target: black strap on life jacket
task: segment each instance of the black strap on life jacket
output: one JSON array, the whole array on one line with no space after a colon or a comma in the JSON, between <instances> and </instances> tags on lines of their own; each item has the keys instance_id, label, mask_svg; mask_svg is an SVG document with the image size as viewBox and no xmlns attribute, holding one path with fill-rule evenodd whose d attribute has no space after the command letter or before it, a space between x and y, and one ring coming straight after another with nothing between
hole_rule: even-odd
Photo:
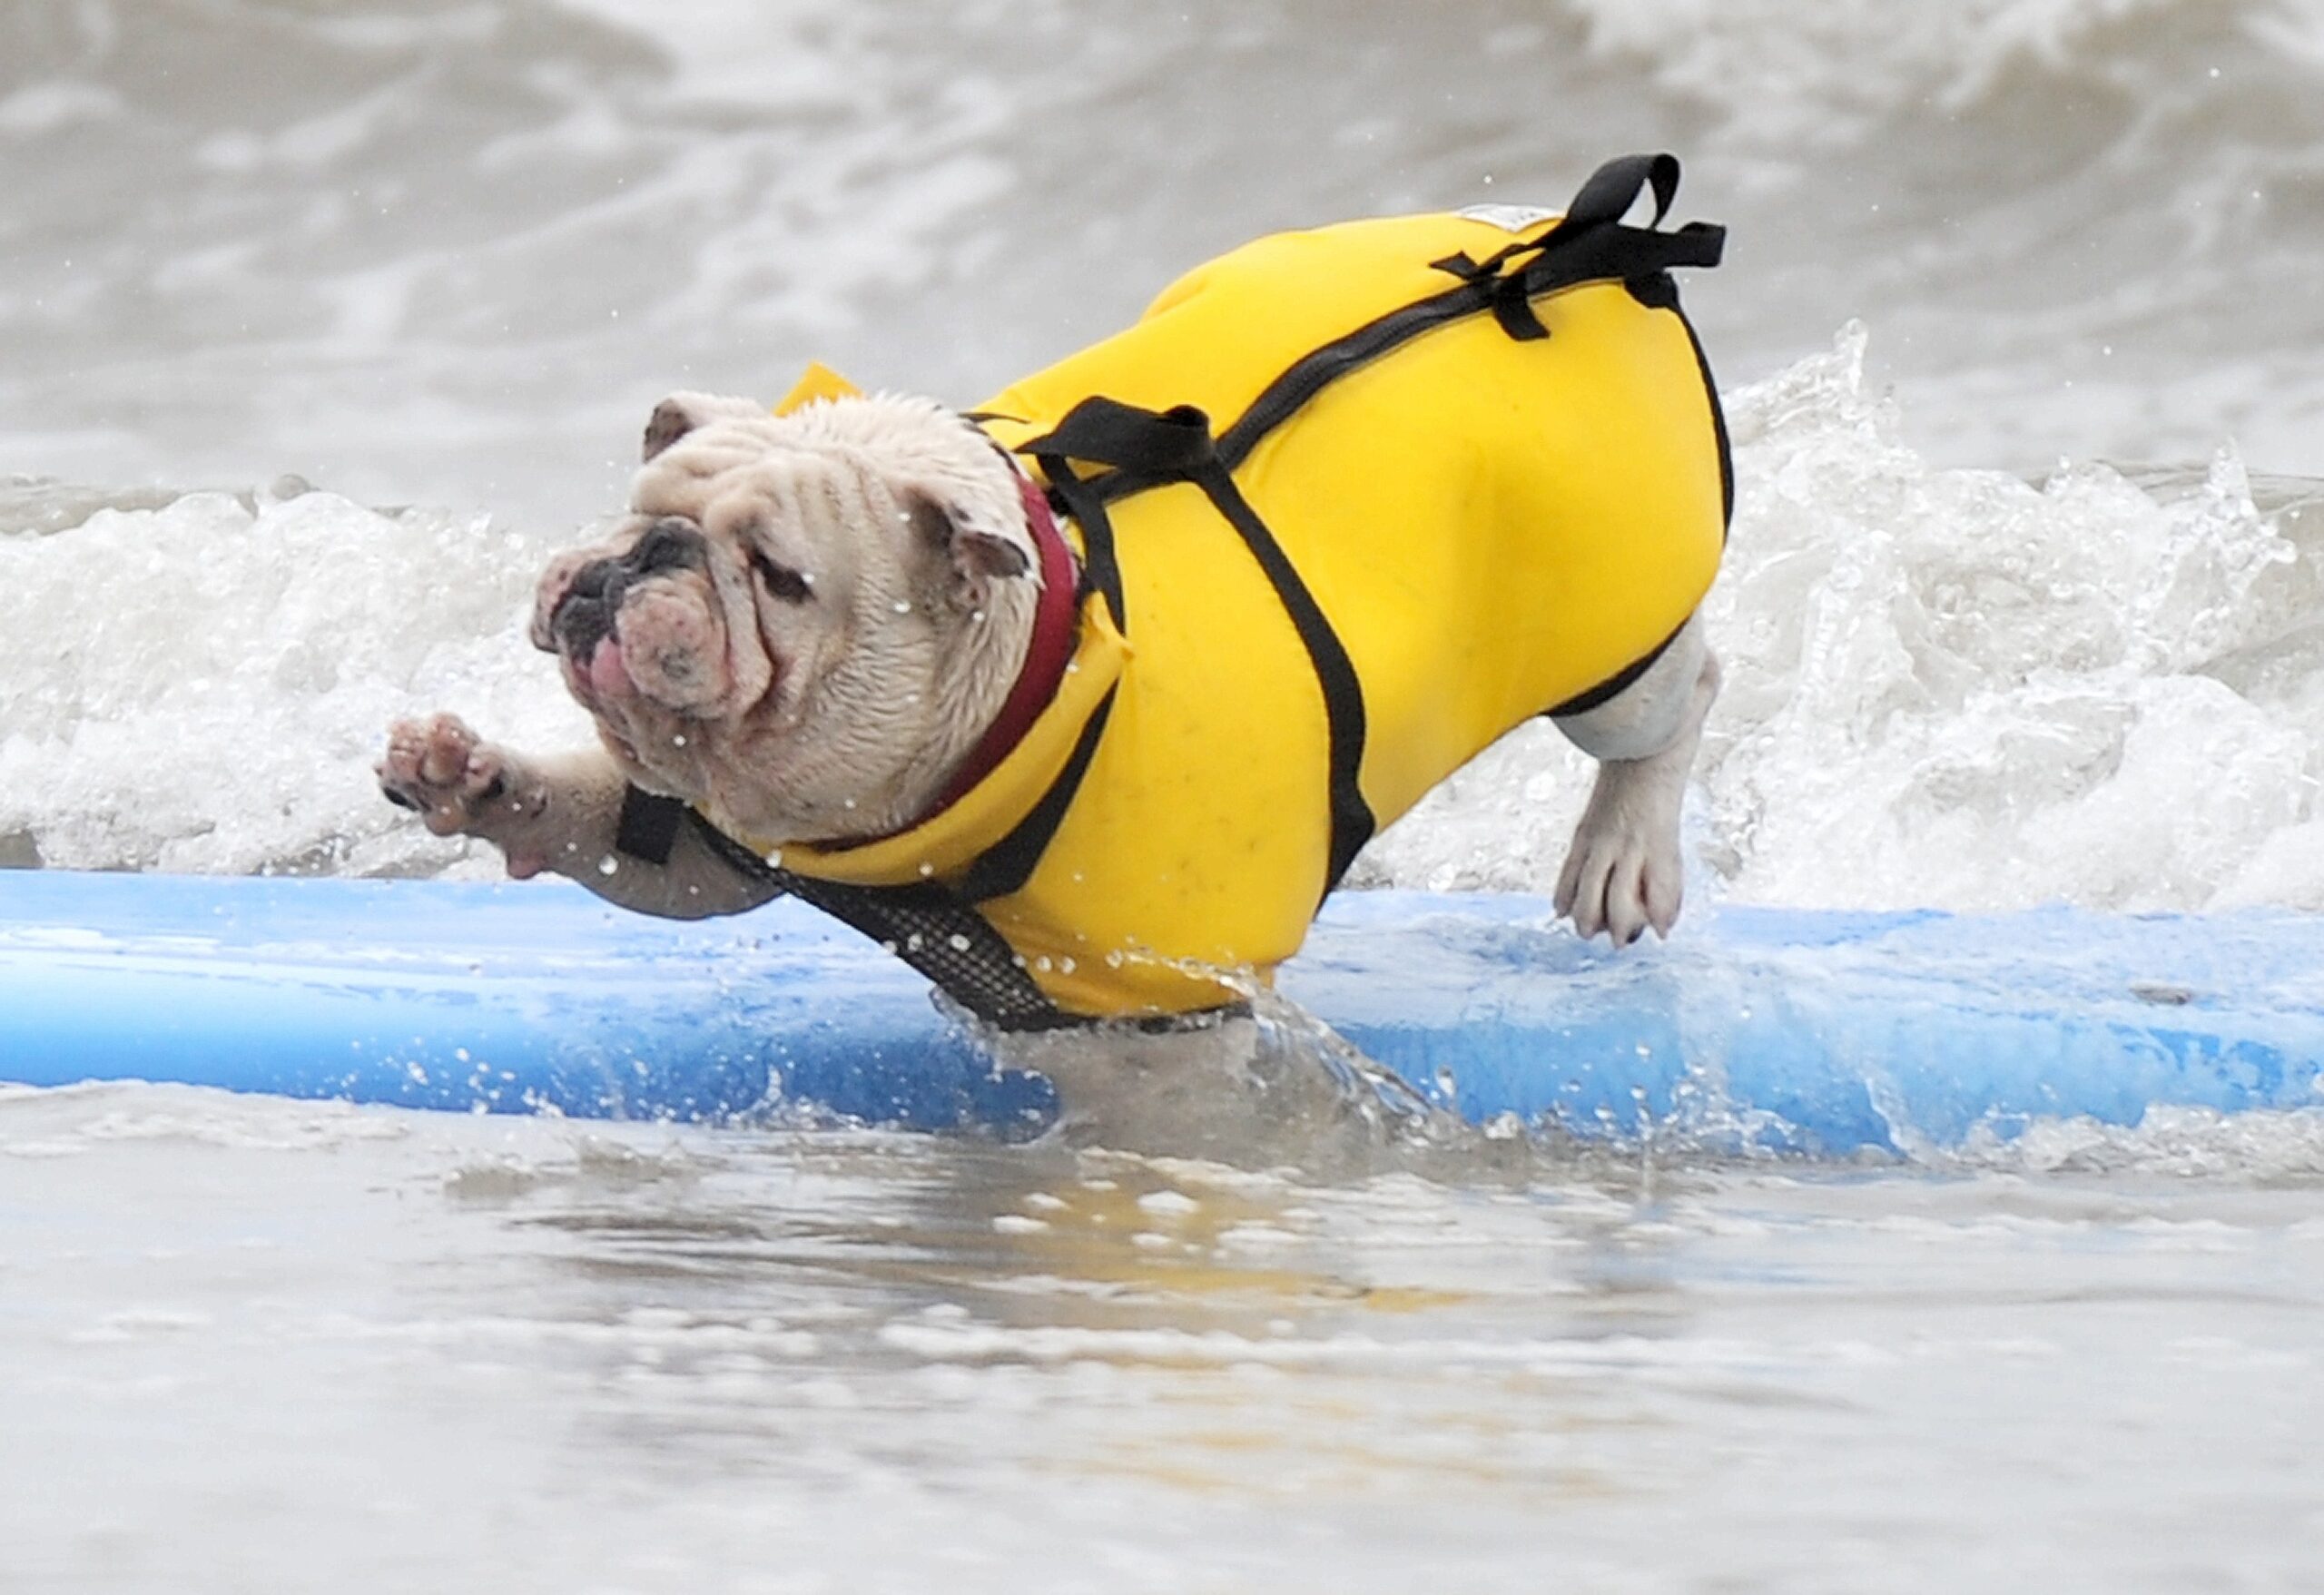
<instances>
[{"instance_id":1,"label":"black strap on life jacket","mask_svg":"<svg viewBox=\"0 0 2324 1595\"><path fill-rule=\"evenodd\" d=\"M1642 304L1679 313L1671 268L1716 266L1723 252L1724 229L1701 222L1659 231L1678 187L1680 167L1673 155L1623 156L1598 169L1556 225L1478 261L1462 252L1430 263L1456 281L1442 291L1393 310L1296 360L1222 432L1194 406L1147 411L1100 395L1080 402L1049 433L1018 447L1040 465L1055 504L1082 529L1084 591L1101 595L1118 630L1131 629L1108 507L1140 491L1182 481L1197 487L1238 534L1283 602L1315 671L1326 710L1331 826L1325 894L1337 884L1376 823L1357 783L1366 725L1362 689L1345 650L1299 574L1232 476L1257 445L1334 381L1441 326L1485 312L1519 342L1551 337L1533 301L1584 281L1620 281ZM975 905L1022 889L1059 826L1100 743L1114 700L1109 694L1086 725L1064 771L1022 822L972 864L959 885L857 886L819 880L773 867L680 802L631 789L622 817L622 851L655 862L667 861L679 825L689 822L728 861L877 939L972 1013L1005 1029L1036 1029L1085 1022L1055 1008ZM1695 339L1718 440L1725 511L1732 517L1733 481L1728 434L1709 369ZM1547 713L1576 714L1619 693L1658 657L1666 643L1620 674ZM1645 229L1620 220L1649 189L1656 210ZM1102 468L1085 476L1075 462Z\"/></svg>"},{"instance_id":2,"label":"black strap on life jacket","mask_svg":"<svg viewBox=\"0 0 2324 1595\"><path fill-rule=\"evenodd\" d=\"M808 903L878 942L977 1017L1003 1029L1019 1031L1049 1029L1084 1022L1059 1010L1035 984L1019 957L988 922L951 890L935 881L900 886L862 886L828 881L780 868L709 822L681 799L650 793L632 784L625 793L615 847L628 856L656 864L667 864L682 828L690 828L700 841L737 871Z\"/></svg>"},{"instance_id":3,"label":"black strap on life jacket","mask_svg":"<svg viewBox=\"0 0 2324 1595\"><path fill-rule=\"evenodd\" d=\"M1326 896L1375 829L1376 821L1359 787L1358 775L1365 734L1365 712L1361 685L1350 658L1312 594L1263 519L1243 496L1212 437L1205 412L1186 405L1157 414L1099 396L1077 404L1051 432L1019 447L1039 462L1087 535L1096 526L1108 548L1113 541L1106 504L1122 496L1078 476L1071 466L1075 460L1113 468L1116 477L1132 470L1158 480L1179 480L1195 484L1239 535L1282 602L1309 656L1322 690L1326 718L1331 824ZM1127 628L1127 617L1117 608L1116 620Z\"/></svg>"}]
</instances>

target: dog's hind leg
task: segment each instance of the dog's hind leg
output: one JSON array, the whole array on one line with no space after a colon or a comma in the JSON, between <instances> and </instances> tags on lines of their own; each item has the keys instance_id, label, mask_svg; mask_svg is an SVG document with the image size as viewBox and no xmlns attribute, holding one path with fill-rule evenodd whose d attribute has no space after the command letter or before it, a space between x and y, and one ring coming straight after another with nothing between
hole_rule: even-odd
<instances>
[{"instance_id":1,"label":"dog's hind leg","mask_svg":"<svg viewBox=\"0 0 2324 1595\"><path fill-rule=\"evenodd\" d=\"M1690 618L1660 656L1633 683L1604 704L1554 722L1572 743L1600 763L1597 778L1557 884L1554 905L1585 938L1604 930L1617 946L1631 944L1649 926L1666 937L1678 918L1684 882L1679 826L1684 794L1706 718L1720 684L1720 666L1705 641L1699 615Z\"/></svg>"}]
</instances>

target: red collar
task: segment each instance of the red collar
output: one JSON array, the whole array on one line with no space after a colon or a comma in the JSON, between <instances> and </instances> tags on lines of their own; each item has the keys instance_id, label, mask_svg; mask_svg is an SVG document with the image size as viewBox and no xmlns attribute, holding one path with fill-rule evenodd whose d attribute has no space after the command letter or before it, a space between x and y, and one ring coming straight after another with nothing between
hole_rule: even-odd
<instances>
[{"instance_id":1,"label":"red collar","mask_svg":"<svg viewBox=\"0 0 2324 1595\"><path fill-rule=\"evenodd\" d=\"M1038 552L1042 585L1027 652L1013 688L980 743L968 754L931 808L902 829L922 823L946 810L984 779L1015 747L1054 696L1073 653L1077 638L1078 580L1074 557L1059 529L1043 489L1028 477L1019 476L1029 534Z\"/></svg>"}]
</instances>

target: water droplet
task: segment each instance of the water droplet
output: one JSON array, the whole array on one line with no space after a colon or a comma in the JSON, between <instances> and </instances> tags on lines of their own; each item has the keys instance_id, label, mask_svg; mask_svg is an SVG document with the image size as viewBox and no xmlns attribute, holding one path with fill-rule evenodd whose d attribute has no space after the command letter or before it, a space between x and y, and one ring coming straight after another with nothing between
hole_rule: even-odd
<instances>
[{"instance_id":1,"label":"water droplet","mask_svg":"<svg viewBox=\"0 0 2324 1595\"><path fill-rule=\"evenodd\" d=\"M619 867L618 860L613 854L606 854L600 859L597 865L597 871L602 876L610 877L617 873Z\"/></svg>"}]
</instances>

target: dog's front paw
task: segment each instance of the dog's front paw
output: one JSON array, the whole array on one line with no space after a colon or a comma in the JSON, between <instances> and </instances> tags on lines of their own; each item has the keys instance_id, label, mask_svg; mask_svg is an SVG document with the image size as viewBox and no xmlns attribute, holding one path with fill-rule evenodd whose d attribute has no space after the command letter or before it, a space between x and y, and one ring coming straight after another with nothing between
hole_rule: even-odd
<instances>
[{"instance_id":1,"label":"dog's front paw","mask_svg":"<svg viewBox=\"0 0 2324 1595\"><path fill-rule=\"evenodd\" d=\"M531 818L538 804L518 786L512 759L494 744L484 742L457 716L440 714L428 718L399 721L391 727L386 753L375 767L383 793L393 802L419 812L429 832L438 835L469 834L503 842L516 826ZM511 873L520 872L517 853L510 851Z\"/></svg>"}]
</instances>

